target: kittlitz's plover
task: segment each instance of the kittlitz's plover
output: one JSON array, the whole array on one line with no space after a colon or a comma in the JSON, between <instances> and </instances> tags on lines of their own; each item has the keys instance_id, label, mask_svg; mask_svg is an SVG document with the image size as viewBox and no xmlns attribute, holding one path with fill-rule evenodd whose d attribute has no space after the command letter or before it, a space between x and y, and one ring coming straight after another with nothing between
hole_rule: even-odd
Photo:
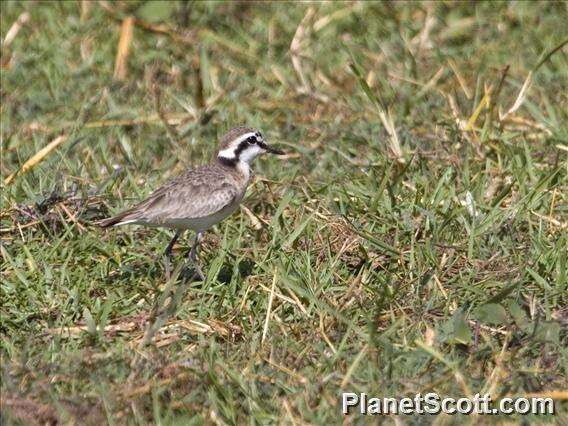
<instances>
[{"instance_id":1,"label":"kittlitz's plover","mask_svg":"<svg viewBox=\"0 0 568 426\"><path fill-rule=\"evenodd\" d=\"M175 229L176 233L165 249L166 258L170 257L173 246L183 232L189 229L196 232L195 240L189 253L189 258L193 263L199 277L202 281L205 277L197 264L197 249L203 233L205 231L230 215L236 210L244 196L251 177L250 162L263 153L282 155L283 152L267 144L260 132L247 127L241 126L232 129L221 138L218 154L210 164L186 171L162 185L147 198L129 209L113 217L100 221L99 226L104 227L132 224L154 227L163 227Z\"/></svg>"}]
</instances>

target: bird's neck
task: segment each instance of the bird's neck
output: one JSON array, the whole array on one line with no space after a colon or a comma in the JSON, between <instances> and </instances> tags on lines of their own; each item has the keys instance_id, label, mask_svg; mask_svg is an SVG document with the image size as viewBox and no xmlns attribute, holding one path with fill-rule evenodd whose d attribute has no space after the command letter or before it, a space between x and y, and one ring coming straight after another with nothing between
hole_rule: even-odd
<instances>
[{"instance_id":1,"label":"bird's neck","mask_svg":"<svg viewBox=\"0 0 568 426\"><path fill-rule=\"evenodd\" d=\"M224 166L233 168L236 167L239 162L240 162L238 158L234 157L228 157L220 155L218 156L217 157L217 161Z\"/></svg>"},{"instance_id":2,"label":"bird's neck","mask_svg":"<svg viewBox=\"0 0 568 426\"><path fill-rule=\"evenodd\" d=\"M250 176L250 166L247 162L242 160L237 157L228 157L220 155L217 158L217 162L223 166L232 170L236 171L244 176L247 181Z\"/></svg>"}]
</instances>

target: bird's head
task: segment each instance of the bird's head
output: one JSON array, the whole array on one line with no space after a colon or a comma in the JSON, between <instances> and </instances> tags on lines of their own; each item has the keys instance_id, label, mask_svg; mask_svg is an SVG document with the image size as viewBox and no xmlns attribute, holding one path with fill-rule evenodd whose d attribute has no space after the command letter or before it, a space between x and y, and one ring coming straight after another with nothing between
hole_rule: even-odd
<instances>
[{"instance_id":1,"label":"bird's head","mask_svg":"<svg viewBox=\"0 0 568 426\"><path fill-rule=\"evenodd\" d=\"M218 160L225 164L232 165L242 162L249 164L258 156L265 153L269 153L283 156L284 152L267 144L261 132L248 127L241 126L232 129L224 135L221 139L218 155Z\"/></svg>"}]
</instances>

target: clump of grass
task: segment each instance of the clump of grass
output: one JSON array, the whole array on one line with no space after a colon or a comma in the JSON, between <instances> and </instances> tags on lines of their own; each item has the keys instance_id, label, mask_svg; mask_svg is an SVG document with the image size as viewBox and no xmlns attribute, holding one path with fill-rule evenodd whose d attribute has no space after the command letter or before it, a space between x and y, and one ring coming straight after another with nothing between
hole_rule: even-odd
<instances>
[{"instance_id":1,"label":"clump of grass","mask_svg":"<svg viewBox=\"0 0 568 426\"><path fill-rule=\"evenodd\" d=\"M307 4L160 3L152 2L2 3L2 35L11 34L2 51L2 134L1 291L2 416L12 423L87 422L187 422L324 423L340 419L340 393L347 390L381 396L401 396L430 391L461 397L489 391L494 400L506 396L555 395L559 419L565 419L567 300L566 129L566 47L559 29L566 25L562 3L464 4L381 4L377 3ZM206 162L214 152L217 135L242 122L259 128L290 153L286 158L260 160L243 209L206 235L202 258L208 269L206 283L171 282L157 258L170 237L167 231L125 228L102 232L92 222L149 193L155 186L184 168Z\"/></svg>"}]
</instances>

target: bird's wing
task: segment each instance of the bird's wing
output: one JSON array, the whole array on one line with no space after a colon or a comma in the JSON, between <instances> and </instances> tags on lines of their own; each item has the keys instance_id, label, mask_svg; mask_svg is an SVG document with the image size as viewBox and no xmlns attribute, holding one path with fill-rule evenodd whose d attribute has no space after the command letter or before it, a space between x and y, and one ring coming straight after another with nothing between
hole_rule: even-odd
<instances>
[{"instance_id":1,"label":"bird's wing","mask_svg":"<svg viewBox=\"0 0 568 426\"><path fill-rule=\"evenodd\" d=\"M235 200L237 193L235 186L225 182L215 182L214 184L202 185L189 184L182 187L163 192L148 200L149 202L140 213L142 218L152 222L160 222L167 219L187 219L205 217L218 212Z\"/></svg>"},{"instance_id":2,"label":"bird's wing","mask_svg":"<svg viewBox=\"0 0 568 426\"><path fill-rule=\"evenodd\" d=\"M187 219L205 217L218 212L233 202L239 196L239 189L233 180L224 175L213 170L203 169L198 171L190 170L171 180L155 191L147 198L128 210L116 216L113 221L103 226L128 222L139 221L158 223L171 219Z\"/></svg>"}]
</instances>

